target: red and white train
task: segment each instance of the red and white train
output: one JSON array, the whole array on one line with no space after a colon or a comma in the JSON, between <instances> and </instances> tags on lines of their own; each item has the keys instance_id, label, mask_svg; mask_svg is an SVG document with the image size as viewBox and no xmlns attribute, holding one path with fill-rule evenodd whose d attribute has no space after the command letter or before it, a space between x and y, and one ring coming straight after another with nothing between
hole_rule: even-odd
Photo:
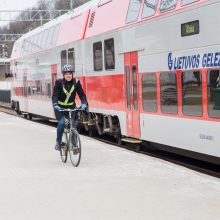
<instances>
[{"instance_id":1,"label":"red and white train","mask_svg":"<svg viewBox=\"0 0 220 220\"><path fill-rule=\"evenodd\" d=\"M89 120L85 122L87 129L97 129L99 134L108 133L117 137L134 138L129 140L150 142L168 151L177 151L181 154L220 164L220 90L219 86L220 64L220 39L219 34L220 22L220 0L92 0L86 4L26 34L15 42L11 58L11 70L14 76L12 92L13 105L17 111L30 115L39 115L54 119L54 114L51 102L51 95L55 80L62 77L61 66L68 63L75 67L75 76L81 81L87 96L89 104Z\"/></svg>"}]
</instances>

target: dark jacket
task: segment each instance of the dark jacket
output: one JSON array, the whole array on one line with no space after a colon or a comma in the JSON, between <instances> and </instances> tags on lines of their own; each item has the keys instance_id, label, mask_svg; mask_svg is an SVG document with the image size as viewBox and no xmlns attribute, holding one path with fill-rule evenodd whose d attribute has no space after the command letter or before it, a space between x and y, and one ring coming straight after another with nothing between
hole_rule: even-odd
<instances>
[{"instance_id":1,"label":"dark jacket","mask_svg":"<svg viewBox=\"0 0 220 220\"><path fill-rule=\"evenodd\" d=\"M80 81L75 79L73 79L70 81L69 82L64 79L62 79L56 80L53 90L52 100L53 106L58 105L62 107L63 108L68 108L71 106L62 106L58 104L58 101L64 102L66 98L66 95L63 90L63 84L65 88L68 92L69 92L72 87L73 83L75 88L71 95L69 99L69 102L74 102L73 106L70 107L74 107L76 106L75 101L76 93L77 93L82 103L88 105L87 101L86 96L82 88Z\"/></svg>"}]
</instances>

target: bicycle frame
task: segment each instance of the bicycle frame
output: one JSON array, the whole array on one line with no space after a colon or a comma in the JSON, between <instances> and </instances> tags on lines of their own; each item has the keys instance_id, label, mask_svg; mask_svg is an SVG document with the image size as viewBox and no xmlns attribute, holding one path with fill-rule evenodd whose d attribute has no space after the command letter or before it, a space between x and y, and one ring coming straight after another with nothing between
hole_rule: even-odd
<instances>
[{"instance_id":1,"label":"bicycle frame","mask_svg":"<svg viewBox=\"0 0 220 220\"><path fill-rule=\"evenodd\" d=\"M71 162L73 165L74 166L78 166L81 158L81 143L79 135L76 128L74 126L73 128L72 117L72 113L80 110L81 112L81 109L77 108L73 109L61 109L60 112L68 112L68 117L66 118L64 114L65 119L64 117L65 122L64 133L66 141L66 143L65 145L65 141L63 145L67 147L61 147L60 155L61 153L61 159L64 163L67 161L68 151L70 156ZM74 135L74 142L73 144L72 138L73 136L71 135ZM77 158L77 159L75 162L74 159ZM69 125L69 130L68 128Z\"/></svg>"}]
</instances>

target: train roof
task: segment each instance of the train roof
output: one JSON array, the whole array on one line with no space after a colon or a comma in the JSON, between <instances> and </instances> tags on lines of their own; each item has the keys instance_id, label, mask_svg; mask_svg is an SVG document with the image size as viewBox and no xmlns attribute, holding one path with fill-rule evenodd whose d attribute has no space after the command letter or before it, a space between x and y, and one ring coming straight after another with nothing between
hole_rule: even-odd
<instances>
[{"instance_id":1,"label":"train roof","mask_svg":"<svg viewBox=\"0 0 220 220\"><path fill-rule=\"evenodd\" d=\"M73 10L69 11L66 13L56 18L29 32L21 36L14 44L13 50L11 58L12 59L16 58L21 56L21 51L24 45L23 45L26 40L31 39L31 37L33 37L43 32L52 28L60 25L60 26L66 23L68 23L68 21L73 20L78 17L81 17L82 14L83 16L87 15L88 10L97 5L101 1L99 0L92 0L78 7ZM82 22L80 29L83 29L84 27L84 20L81 18ZM60 42L62 41L58 39L59 43L57 44L63 44L68 42Z\"/></svg>"},{"instance_id":2,"label":"train roof","mask_svg":"<svg viewBox=\"0 0 220 220\"><path fill-rule=\"evenodd\" d=\"M144 1L116 0L91 0L85 4L47 23L24 35L19 39L16 42L13 49L12 59L18 58L24 56L46 49L63 45L83 39L89 38L98 35L138 23L158 18L162 16L182 10L201 3L207 2L209 0L192 0L189 4L187 0L186 3L182 4L183 1L165 1L167 0L152 3L153 6ZM144 8L153 10L153 13L148 16L144 15Z\"/></svg>"},{"instance_id":3,"label":"train roof","mask_svg":"<svg viewBox=\"0 0 220 220\"><path fill-rule=\"evenodd\" d=\"M80 15L85 12L89 9L96 5L98 5L98 2L101 0L92 0L88 2L72 10L71 10L64 14L42 25L21 36L18 40L19 41L23 40L44 30L61 23L66 20L70 18L72 18L71 19Z\"/></svg>"}]
</instances>

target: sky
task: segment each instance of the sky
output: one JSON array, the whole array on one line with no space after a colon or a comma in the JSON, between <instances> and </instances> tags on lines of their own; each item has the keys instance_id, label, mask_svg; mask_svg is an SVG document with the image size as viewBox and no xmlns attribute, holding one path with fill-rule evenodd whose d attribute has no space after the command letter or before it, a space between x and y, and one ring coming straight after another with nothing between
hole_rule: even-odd
<instances>
[{"instance_id":1,"label":"sky","mask_svg":"<svg viewBox=\"0 0 220 220\"><path fill-rule=\"evenodd\" d=\"M2 11L3 10L23 10L34 5L39 1L37 0L0 0L0 4L1 6L0 10Z\"/></svg>"},{"instance_id":2,"label":"sky","mask_svg":"<svg viewBox=\"0 0 220 220\"><path fill-rule=\"evenodd\" d=\"M0 6L1 4L0 11L2 11L7 10L5 11L12 10L24 10L33 6L37 4L38 0L0 0ZM8 25L6 24L9 22L1 21L1 19L5 19L5 20L9 19L9 15L3 12L0 12L0 26ZM14 16L17 14L13 13L10 15Z\"/></svg>"}]
</instances>

